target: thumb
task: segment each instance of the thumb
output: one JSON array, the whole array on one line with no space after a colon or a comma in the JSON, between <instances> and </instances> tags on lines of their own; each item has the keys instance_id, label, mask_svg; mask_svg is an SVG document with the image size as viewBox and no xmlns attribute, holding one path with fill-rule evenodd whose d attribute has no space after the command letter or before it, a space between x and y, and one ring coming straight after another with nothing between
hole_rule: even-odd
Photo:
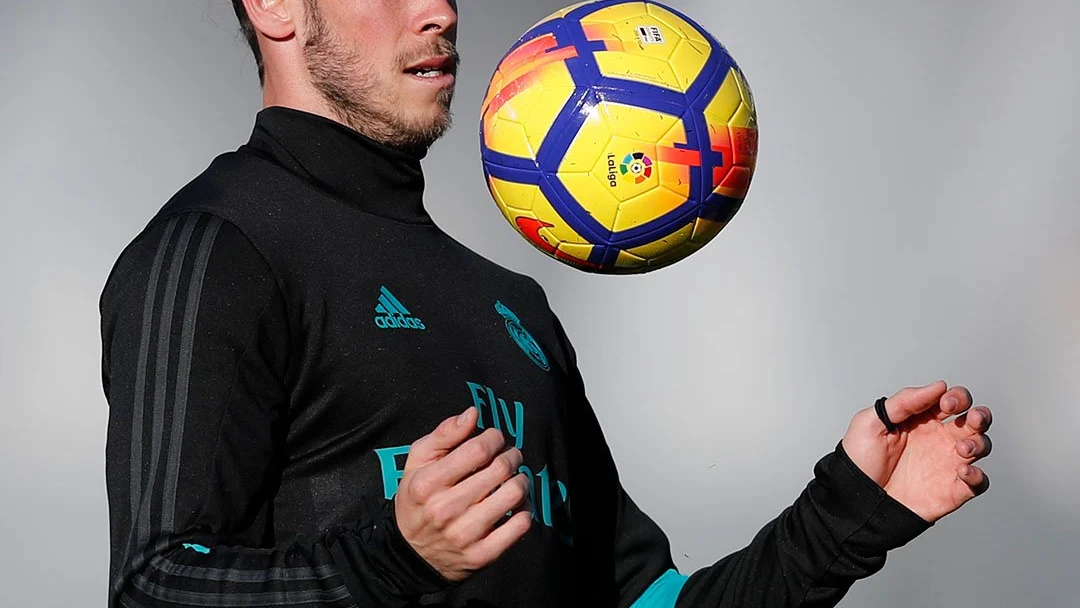
<instances>
[{"instance_id":1,"label":"thumb","mask_svg":"<svg viewBox=\"0 0 1080 608\"><path fill-rule=\"evenodd\" d=\"M476 425L478 413L475 407L470 406L462 413L448 418L443 421L430 433L415 441L410 447L405 465L404 472L426 465L443 457L470 437Z\"/></svg>"},{"instance_id":2,"label":"thumb","mask_svg":"<svg viewBox=\"0 0 1080 608\"><path fill-rule=\"evenodd\" d=\"M938 381L922 387L910 387L900 390L886 401L885 408L890 420L895 424L899 424L913 417L921 414L937 406L948 388L946 381Z\"/></svg>"}]
</instances>

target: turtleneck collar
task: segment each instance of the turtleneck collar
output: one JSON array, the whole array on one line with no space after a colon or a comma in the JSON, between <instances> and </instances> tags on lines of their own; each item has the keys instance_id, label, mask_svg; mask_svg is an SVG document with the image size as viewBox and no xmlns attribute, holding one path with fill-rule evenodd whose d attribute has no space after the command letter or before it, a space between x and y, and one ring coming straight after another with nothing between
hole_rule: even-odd
<instances>
[{"instance_id":1,"label":"turtleneck collar","mask_svg":"<svg viewBox=\"0 0 1080 608\"><path fill-rule=\"evenodd\" d=\"M248 147L306 180L336 199L369 213L403 222L430 223L431 219L423 206L424 178L420 162L423 156L383 145L338 122L303 111L281 107L269 107L259 112Z\"/></svg>"}]
</instances>

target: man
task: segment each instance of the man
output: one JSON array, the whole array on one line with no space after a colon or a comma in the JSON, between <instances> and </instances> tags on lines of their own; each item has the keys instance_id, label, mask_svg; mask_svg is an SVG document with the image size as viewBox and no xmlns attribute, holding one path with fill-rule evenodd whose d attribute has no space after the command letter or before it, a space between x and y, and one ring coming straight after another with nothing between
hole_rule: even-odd
<instances>
[{"instance_id":1,"label":"man","mask_svg":"<svg viewBox=\"0 0 1080 608\"><path fill-rule=\"evenodd\" d=\"M674 606L829 606L839 601L853 582L883 568L885 556L988 487L986 477L973 463L989 453L990 410L973 406L968 390L941 382L901 391L856 414L840 446L819 461L805 491L747 547L687 577L675 571L665 534L626 495L577 371L573 349L536 283L478 257L438 230L424 210L420 158L447 127L456 66L456 5L446 0L233 0L259 63L265 102L248 145L221 157L170 201L122 253L102 294L103 380L110 407L107 467L112 543L110 606L119 606Z\"/></svg>"}]
</instances>

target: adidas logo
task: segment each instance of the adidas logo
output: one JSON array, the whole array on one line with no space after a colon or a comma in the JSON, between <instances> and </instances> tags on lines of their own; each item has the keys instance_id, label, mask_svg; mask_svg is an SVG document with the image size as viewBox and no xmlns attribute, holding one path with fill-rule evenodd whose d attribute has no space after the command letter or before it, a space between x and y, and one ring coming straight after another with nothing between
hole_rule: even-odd
<instances>
[{"instance_id":1,"label":"adidas logo","mask_svg":"<svg viewBox=\"0 0 1080 608\"><path fill-rule=\"evenodd\" d=\"M422 330L427 328L419 318L414 317L404 305L383 285L375 309L376 314L375 321L376 326L382 329L392 329L396 328Z\"/></svg>"}]
</instances>

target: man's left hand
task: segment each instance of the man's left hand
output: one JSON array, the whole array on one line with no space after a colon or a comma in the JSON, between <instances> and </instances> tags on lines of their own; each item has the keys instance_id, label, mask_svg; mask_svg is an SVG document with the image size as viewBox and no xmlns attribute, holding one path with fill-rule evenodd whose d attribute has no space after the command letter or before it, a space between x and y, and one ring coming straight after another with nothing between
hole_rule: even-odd
<instances>
[{"instance_id":1,"label":"man's left hand","mask_svg":"<svg viewBox=\"0 0 1080 608\"><path fill-rule=\"evenodd\" d=\"M943 380L923 387L902 389L884 403L889 418L898 428L889 434L872 406L855 414L842 443L843 448L854 463L891 496L928 522L935 522L989 488L989 480L985 473L972 464L990 453L992 444L986 433L992 421L991 410L984 406L972 407L972 396L966 388L958 386L949 389Z\"/></svg>"}]
</instances>

